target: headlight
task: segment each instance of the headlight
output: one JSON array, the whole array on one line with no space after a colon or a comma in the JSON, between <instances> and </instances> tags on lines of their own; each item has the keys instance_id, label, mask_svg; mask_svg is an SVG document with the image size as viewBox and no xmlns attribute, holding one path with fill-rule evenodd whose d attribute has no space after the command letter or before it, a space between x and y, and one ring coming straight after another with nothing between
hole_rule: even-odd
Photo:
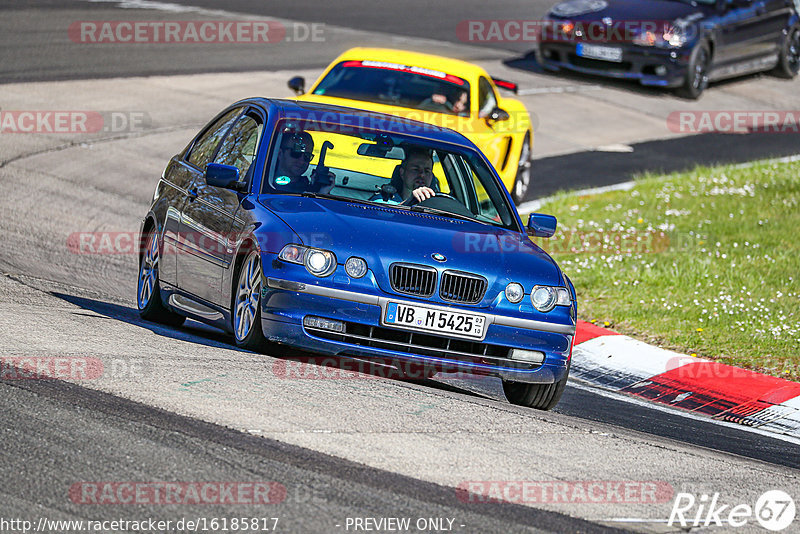
<instances>
[{"instance_id":1,"label":"headlight","mask_svg":"<svg viewBox=\"0 0 800 534\"><path fill-rule=\"evenodd\" d=\"M565 288L561 287L541 286L535 286L531 293L531 300L534 307L541 312L550 312L556 305L571 306L571 299L569 291Z\"/></svg>"},{"instance_id":2,"label":"headlight","mask_svg":"<svg viewBox=\"0 0 800 534\"><path fill-rule=\"evenodd\" d=\"M278 256L281 260L292 263L303 264L305 254L308 249L303 246L293 244L285 245Z\"/></svg>"},{"instance_id":3,"label":"headlight","mask_svg":"<svg viewBox=\"0 0 800 534\"><path fill-rule=\"evenodd\" d=\"M515 282L511 282L506 286L505 291L505 295L508 301L512 303L519 303L523 299L524 295L524 289L522 285Z\"/></svg>"},{"instance_id":4,"label":"headlight","mask_svg":"<svg viewBox=\"0 0 800 534\"><path fill-rule=\"evenodd\" d=\"M312 248L294 244L287 244L278 255L279 259L291 263L305 265L306 269L312 274L319 277L325 277L333 273L336 267L336 258L333 252L325 250Z\"/></svg>"},{"instance_id":5,"label":"headlight","mask_svg":"<svg viewBox=\"0 0 800 534\"><path fill-rule=\"evenodd\" d=\"M312 274L319 277L324 277L332 274L336 267L336 259L334 254L330 251L317 249L308 249L305 255L304 263L308 271Z\"/></svg>"},{"instance_id":6,"label":"headlight","mask_svg":"<svg viewBox=\"0 0 800 534\"><path fill-rule=\"evenodd\" d=\"M677 48L683 46L689 39L689 34L692 30L692 27L685 24L686 23L677 23L667 24L661 28L650 30L642 31L633 37L632 42L637 45L644 46L654 46L662 48Z\"/></svg>"},{"instance_id":7,"label":"headlight","mask_svg":"<svg viewBox=\"0 0 800 534\"><path fill-rule=\"evenodd\" d=\"M349 257L345 264L345 270L348 275L353 278L361 278L366 274L367 270L367 266L366 261L361 258L357 257Z\"/></svg>"}]
</instances>

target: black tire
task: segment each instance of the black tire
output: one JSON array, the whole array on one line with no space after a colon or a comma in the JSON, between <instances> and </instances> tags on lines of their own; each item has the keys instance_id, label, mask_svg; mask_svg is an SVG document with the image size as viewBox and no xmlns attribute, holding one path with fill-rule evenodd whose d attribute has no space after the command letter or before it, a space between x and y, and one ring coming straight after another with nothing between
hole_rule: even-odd
<instances>
[{"instance_id":1,"label":"black tire","mask_svg":"<svg viewBox=\"0 0 800 534\"><path fill-rule=\"evenodd\" d=\"M161 255L158 232L152 229L145 237L141 244L143 248L139 256L139 274L137 284L137 306L141 317L146 320L173 326L179 326L183 324L186 318L179 314L173 312L164 306L161 299L158 271L158 267Z\"/></svg>"},{"instance_id":2,"label":"black tire","mask_svg":"<svg viewBox=\"0 0 800 534\"><path fill-rule=\"evenodd\" d=\"M524 406L541 410L550 410L557 404L561 397L567 382L569 371L569 363L566 372L563 378L559 381L552 384L531 384L507 381L503 379L503 389L508 401L512 404Z\"/></svg>"},{"instance_id":3,"label":"black tire","mask_svg":"<svg viewBox=\"0 0 800 534\"><path fill-rule=\"evenodd\" d=\"M511 193L513 201L518 205L524 201L530 186L531 178L531 165L530 134L526 133L520 152L520 157L517 172Z\"/></svg>"},{"instance_id":4,"label":"black tire","mask_svg":"<svg viewBox=\"0 0 800 534\"><path fill-rule=\"evenodd\" d=\"M236 345L245 349L258 352L265 351L267 344L261 326L261 310L260 302L262 277L260 255L258 250L250 250L238 267L233 286L231 314L232 328Z\"/></svg>"},{"instance_id":5,"label":"black tire","mask_svg":"<svg viewBox=\"0 0 800 534\"><path fill-rule=\"evenodd\" d=\"M691 54L686 77L683 86L678 89L678 94L685 98L694 100L698 99L703 92L708 86L708 70L711 63L711 53L707 43L700 43L694 49Z\"/></svg>"},{"instance_id":6,"label":"black tire","mask_svg":"<svg viewBox=\"0 0 800 534\"><path fill-rule=\"evenodd\" d=\"M789 32L782 41L780 50L778 63L775 68L774 73L781 78L791 79L796 77L800 71L800 26L795 26Z\"/></svg>"}]
</instances>

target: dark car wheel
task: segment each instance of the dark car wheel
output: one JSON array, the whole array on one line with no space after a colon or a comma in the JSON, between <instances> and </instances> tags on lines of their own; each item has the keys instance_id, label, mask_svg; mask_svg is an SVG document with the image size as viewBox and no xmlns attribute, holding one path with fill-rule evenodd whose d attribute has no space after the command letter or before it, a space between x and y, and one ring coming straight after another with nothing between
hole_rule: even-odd
<instances>
[{"instance_id":1,"label":"dark car wheel","mask_svg":"<svg viewBox=\"0 0 800 534\"><path fill-rule=\"evenodd\" d=\"M708 86L708 71L711 61L711 54L708 45L704 43L699 43L691 53L686 79L683 86L678 90L678 94L684 98L693 99L698 99L702 93Z\"/></svg>"},{"instance_id":2,"label":"dark car wheel","mask_svg":"<svg viewBox=\"0 0 800 534\"><path fill-rule=\"evenodd\" d=\"M782 43L778 63L775 69L775 73L781 77L790 79L796 77L800 71L800 26L795 26L790 31Z\"/></svg>"},{"instance_id":3,"label":"dark car wheel","mask_svg":"<svg viewBox=\"0 0 800 534\"><path fill-rule=\"evenodd\" d=\"M261 317L260 304L262 272L259 251L251 250L246 256L239 269L237 283L234 287L232 309L231 314L236 345L249 350L258 351L263 350L266 344L261 325Z\"/></svg>"},{"instance_id":4,"label":"dark car wheel","mask_svg":"<svg viewBox=\"0 0 800 534\"><path fill-rule=\"evenodd\" d=\"M526 134L521 150L517 173L512 190L512 199L518 205L523 202L527 194L531 180L531 165L530 134Z\"/></svg>"},{"instance_id":5,"label":"dark car wheel","mask_svg":"<svg viewBox=\"0 0 800 534\"><path fill-rule=\"evenodd\" d=\"M185 317L168 310L162 303L160 293L158 270L161 251L160 252L158 233L153 229L144 240L145 247L140 256L140 266L137 287L137 304L140 315L143 319L173 326L178 326L184 323Z\"/></svg>"},{"instance_id":6,"label":"dark car wheel","mask_svg":"<svg viewBox=\"0 0 800 534\"><path fill-rule=\"evenodd\" d=\"M557 404L561 397L567 382L569 371L569 365L568 363L567 371L561 380L552 384L531 384L507 381L503 379L503 390L509 402L516 405L520 405L542 410L550 410Z\"/></svg>"}]
</instances>

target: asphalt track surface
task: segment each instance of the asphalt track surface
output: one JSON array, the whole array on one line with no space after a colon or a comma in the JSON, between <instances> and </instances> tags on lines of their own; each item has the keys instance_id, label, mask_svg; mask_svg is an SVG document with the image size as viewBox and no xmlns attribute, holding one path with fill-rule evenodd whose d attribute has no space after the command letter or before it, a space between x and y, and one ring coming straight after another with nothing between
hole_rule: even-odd
<instances>
[{"instance_id":1,"label":"asphalt track surface","mask_svg":"<svg viewBox=\"0 0 800 534\"><path fill-rule=\"evenodd\" d=\"M496 383L431 381L415 384L380 379L319 384L253 378L286 354L257 356L232 348L227 337L193 322L175 331L139 320L131 295L137 269L133 257L78 258L56 248L73 229L129 228L143 214L154 179L134 173L130 164L162 149L164 133L125 146L108 143L123 164L90 155L82 145L21 147L0 138L0 197L4 198L0 229L13 245L0 254L0 330L5 331L2 355L90 355L109 361L144 361L148 373L86 382L3 380L0 386L1 428L0 517L97 519L259 516L279 517L284 532L325 532L341 530L346 517L450 517L463 532L604 532L622 528L663 533L669 502L658 508L547 503L478 504L460 502L453 488L461 480L666 480L678 491L719 491L747 503L774 485L796 495L800 448L795 444L570 386L555 412L545 414L506 405ZM105 49L79 53L57 44L64 34L57 28L12 32L51 10L74 9L72 20L135 17L150 20L156 15L83 2L20 2L1 6L3 82L265 69L249 55L222 51L199 55L190 48L165 57L158 47L135 54L111 54ZM797 152L791 135L754 134L749 136L708 136L632 143L635 155L598 151L549 156L536 162L541 184L533 197L560 189L618 183L637 171L684 168L695 162L736 161ZM70 486L79 481L156 481L277 480L287 488L286 502L265 511L243 506L85 506L67 498ZM318 5L311 12L300 2L229 2L226 10L329 23L373 32L391 19L395 34L426 39L442 26L421 1L398 7L378 2L354 18L347 2ZM270 60L273 68L320 68L331 54L306 46L287 49ZM510 18L521 2L489 6L475 2L437 4L437 16L470 9L471 18ZM452 48L458 54L486 61L501 59L512 65L523 50ZM651 521L631 524L608 519L638 516Z\"/></svg>"}]
</instances>

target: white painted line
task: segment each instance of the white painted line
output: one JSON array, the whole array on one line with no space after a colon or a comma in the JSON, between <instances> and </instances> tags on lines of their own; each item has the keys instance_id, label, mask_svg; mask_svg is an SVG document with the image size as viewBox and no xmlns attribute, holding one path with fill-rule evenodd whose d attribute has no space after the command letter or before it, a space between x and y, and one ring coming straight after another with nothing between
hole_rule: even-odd
<instances>
[{"instance_id":1,"label":"white painted line","mask_svg":"<svg viewBox=\"0 0 800 534\"><path fill-rule=\"evenodd\" d=\"M558 86L533 88L519 89L517 93L518 96L525 96L539 94L551 94L572 93L588 91L594 91L602 89L603 87L599 85L588 85L584 86L578 85L572 85L568 86Z\"/></svg>"},{"instance_id":2,"label":"white painted line","mask_svg":"<svg viewBox=\"0 0 800 534\"><path fill-rule=\"evenodd\" d=\"M518 206L518 210L521 215L534 212L540 209L550 201L566 196L580 196L597 194L601 194L607 192L622 190L627 191L632 189L635 185L635 181L627 181L625 182L599 187L573 191L569 191L526 202ZM800 154L797 155L761 160L734 165L733 168L749 168L757 165L790 163L800 161Z\"/></svg>"},{"instance_id":3,"label":"white painted line","mask_svg":"<svg viewBox=\"0 0 800 534\"><path fill-rule=\"evenodd\" d=\"M526 202L518 206L518 210L521 215L533 212L541 208L542 206L555 199L566 195L573 196L579 196L601 194L606 192L622 190L626 191L632 189L635 185L634 180L622 183L599 187L563 193L542 198Z\"/></svg>"},{"instance_id":4,"label":"white painted line","mask_svg":"<svg viewBox=\"0 0 800 534\"><path fill-rule=\"evenodd\" d=\"M618 143L617 144L613 144L598 146L594 148L594 151L600 152L621 153L633 153L635 149L631 146L626 144Z\"/></svg>"},{"instance_id":5,"label":"white painted line","mask_svg":"<svg viewBox=\"0 0 800 534\"><path fill-rule=\"evenodd\" d=\"M763 160L759 160L738 164L732 167L740 169L755 167L753 166L759 165L777 163L790 163L800 161L800 154L796 155L790 156L785 157Z\"/></svg>"}]
</instances>

